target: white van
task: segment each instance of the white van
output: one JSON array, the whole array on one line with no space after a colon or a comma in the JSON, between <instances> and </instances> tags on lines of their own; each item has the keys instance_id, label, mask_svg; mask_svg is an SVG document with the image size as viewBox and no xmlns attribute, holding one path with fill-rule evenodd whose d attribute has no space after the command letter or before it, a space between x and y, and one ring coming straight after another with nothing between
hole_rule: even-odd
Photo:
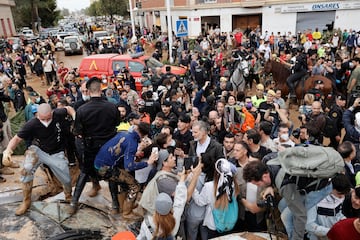
<instances>
[{"instance_id":1,"label":"white van","mask_svg":"<svg viewBox=\"0 0 360 240\"><path fill-rule=\"evenodd\" d=\"M93 34L93 38L97 40L100 40L104 38L105 37L109 36L108 32L106 31L94 31Z\"/></svg>"}]
</instances>

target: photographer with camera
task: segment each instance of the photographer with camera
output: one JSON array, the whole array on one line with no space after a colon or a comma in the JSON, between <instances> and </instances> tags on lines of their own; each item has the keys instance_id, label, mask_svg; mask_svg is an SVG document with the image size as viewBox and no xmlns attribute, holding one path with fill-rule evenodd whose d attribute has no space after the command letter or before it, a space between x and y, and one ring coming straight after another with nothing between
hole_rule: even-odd
<instances>
[{"instance_id":1,"label":"photographer with camera","mask_svg":"<svg viewBox=\"0 0 360 240\"><path fill-rule=\"evenodd\" d=\"M297 178L300 181L315 180L303 177L296 177L288 174L282 169L281 165L274 165L269 162L273 159L264 162L256 161L249 162L243 169L243 177L246 182L250 182L256 185L256 186L265 188L263 195L263 199L269 202L273 201L269 198L268 194L275 196L274 191L276 188L283 199L279 208L282 213L282 219L290 240L303 240L305 232L305 224L307 220L307 210L316 204L327 195L331 192L332 187L329 183L328 179L319 179L319 183L314 188L313 186L309 187L306 185L300 188L299 183L297 183ZM288 150L293 150L297 148L291 148ZM320 148L318 145L316 148ZM290 161L295 159L289 159Z\"/></svg>"},{"instance_id":2,"label":"photographer with camera","mask_svg":"<svg viewBox=\"0 0 360 240\"><path fill-rule=\"evenodd\" d=\"M326 123L326 117L324 113L322 112L321 103L318 101L314 101L312 104L312 109L310 113L305 115L305 114L299 115L299 120L301 117L301 122L308 130L309 135L313 137L314 137L315 142L316 140L318 144L322 144L323 140L323 131L325 127Z\"/></svg>"},{"instance_id":3,"label":"photographer with camera","mask_svg":"<svg viewBox=\"0 0 360 240\"><path fill-rule=\"evenodd\" d=\"M300 126L300 127L294 130L293 131L291 137L290 135L290 139L295 143L295 146L300 146L310 144L312 143L313 138L309 136L307 128L304 126Z\"/></svg>"},{"instance_id":4,"label":"photographer with camera","mask_svg":"<svg viewBox=\"0 0 360 240\"><path fill-rule=\"evenodd\" d=\"M62 83L57 80L52 82L50 87L47 89L46 94L49 97L55 94L58 98L58 99L62 99L61 98L69 93L69 89L65 88Z\"/></svg>"}]
</instances>

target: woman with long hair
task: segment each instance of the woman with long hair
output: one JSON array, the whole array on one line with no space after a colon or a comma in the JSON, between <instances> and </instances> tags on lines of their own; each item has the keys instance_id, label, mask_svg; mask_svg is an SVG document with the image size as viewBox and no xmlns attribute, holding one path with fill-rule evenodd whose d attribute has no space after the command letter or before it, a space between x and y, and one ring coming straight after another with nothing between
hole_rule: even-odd
<instances>
[{"instance_id":1,"label":"woman with long hair","mask_svg":"<svg viewBox=\"0 0 360 240\"><path fill-rule=\"evenodd\" d=\"M172 200L171 196L166 193L162 192L156 197L155 204L155 211L153 215L145 215L143 222L142 222L139 235L137 237L138 240L145 240L154 239L158 240L173 239L177 233L179 228L181 219L187 199L187 192L189 187L191 193L194 188L196 181L192 181L187 189L185 182L186 176L185 172L185 168L180 174L180 179L176 187L174 196L174 200ZM201 166L192 169L194 179L197 179L201 172Z\"/></svg>"},{"instance_id":2,"label":"woman with long hair","mask_svg":"<svg viewBox=\"0 0 360 240\"><path fill-rule=\"evenodd\" d=\"M192 197L196 204L200 206L206 206L206 210L203 225L202 227L206 230L209 236L202 236L203 240L227 234L228 232L221 233L217 231L217 227L215 223L213 213L213 209L218 209L226 211L228 207L233 201L237 201L235 197L239 194L239 189L238 184L235 184L234 175L236 171L236 167L230 162L226 159L222 158L216 161L215 166L214 180L205 183L200 193L195 189Z\"/></svg>"}]
</instances>

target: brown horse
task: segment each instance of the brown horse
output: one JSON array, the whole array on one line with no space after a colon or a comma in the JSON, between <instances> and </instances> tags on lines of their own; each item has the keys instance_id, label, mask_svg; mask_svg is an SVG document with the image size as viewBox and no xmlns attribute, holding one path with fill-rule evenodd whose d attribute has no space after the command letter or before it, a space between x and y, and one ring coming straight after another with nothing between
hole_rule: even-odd
<instances>
[{"instance_id":1,"label":"brown horse","mask_svg":"<svg viewBox=\"0 0 360 240\"><path fill-rule=\"evenodd\" d=\"M264 70L267 74L271 73L274 81L276 82L276 88L282 89L282 97L287 97L289 93L289 89L286 82L287 78L289 77L291 73L289 69L283 64L277 61L270 60L265 63ZM303 82L299 80L296 87L296 95L298 100L302 100L307 91L314 87L316 80L322 80L324 83L324 88L322 91L325 96L326 96L332 92L332 81L324 76L319 75L315 75L308 78Z\"/></svg>"}]
</instances>

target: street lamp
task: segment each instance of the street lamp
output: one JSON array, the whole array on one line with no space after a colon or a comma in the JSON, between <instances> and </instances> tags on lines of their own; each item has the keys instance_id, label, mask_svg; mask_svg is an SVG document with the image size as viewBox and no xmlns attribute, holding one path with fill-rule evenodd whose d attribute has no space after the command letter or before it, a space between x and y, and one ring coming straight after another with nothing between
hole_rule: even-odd
<instances>
[{"instance_id":1,"label":"street lamp","mask_svg":"<svg viewBox=\"0 0 360 240\"><path fill-rule=\"evenodd\" d=\"M135 6L134 10L132 7L132 0L129 0L129 5L130 15L132 27L132 36L131 41L132 43L136 42L137 38L135 32L136 34L135 29L135 24L134 15L133 11L137 11L138 10Z\"/></svg>"}]
</instances>

